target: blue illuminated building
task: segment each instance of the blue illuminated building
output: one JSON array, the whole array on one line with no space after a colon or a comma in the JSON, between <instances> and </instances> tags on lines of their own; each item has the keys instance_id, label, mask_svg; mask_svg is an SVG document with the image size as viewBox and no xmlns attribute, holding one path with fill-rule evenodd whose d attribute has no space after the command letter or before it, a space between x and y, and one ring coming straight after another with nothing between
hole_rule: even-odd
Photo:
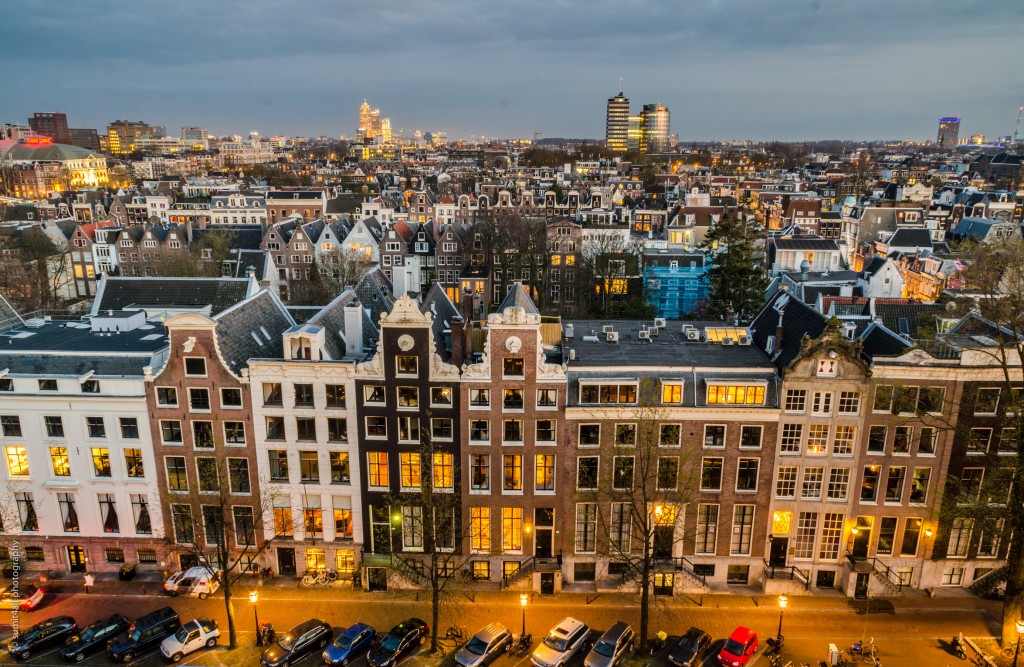
<instances>
[{"instance_id":1,"label":"blue illuminated building","mask_svg":"<svg viewBox=\"0 0 1024 667\"><path fill-rule=\"evenodd\" d=\"M707 298L708 288L706 273L706 258L702 253L670 248L664 249L650 249L644 253L644 300L656 308L656 316L672 319L683 317L692 311L697 304Z\"/></svg>"}]
</instances>

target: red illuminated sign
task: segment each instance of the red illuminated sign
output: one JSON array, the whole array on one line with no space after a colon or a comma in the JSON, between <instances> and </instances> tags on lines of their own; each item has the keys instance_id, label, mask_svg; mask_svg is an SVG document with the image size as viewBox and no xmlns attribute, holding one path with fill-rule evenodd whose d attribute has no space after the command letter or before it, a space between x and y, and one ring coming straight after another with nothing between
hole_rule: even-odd
<instances>
[{"instance_id":1,"label":"red illuminated sign","mask_svg":"<svg viewBox=\"0 0 1024 667\"><path fill-rule=\"evenodd\" d=\"M29 137L24 139L25 144L39 145L52 144L53 142L52 138L48 137Z\"/></svg>"}]
</instances>

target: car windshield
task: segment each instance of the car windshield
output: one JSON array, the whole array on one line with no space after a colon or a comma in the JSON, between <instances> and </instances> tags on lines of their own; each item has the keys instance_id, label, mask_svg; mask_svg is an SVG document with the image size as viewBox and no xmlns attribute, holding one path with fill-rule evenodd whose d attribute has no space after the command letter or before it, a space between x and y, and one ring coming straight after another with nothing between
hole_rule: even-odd
<instances>
[{"instance_id":1,"label":"car windshield","mask_svg":"<svg viewBox=\"0 0 1024 667\"><path fill-rule=\"evenodd\" d=\"M290 632L287 632L278 639L278 643L280 647L288 651L292 650L297 639L295 635Z\"/></svg>"},{"instance_id":2,"label":"car windshield","mask_svg":"<svg viewBox=\"0 0 1024 667\"><path fill-rule=\"evenodd\" d=\"M743 654L743 644L730 638L726 642L723 648L723 651L731 655L740 656Z\"/></svg>"},{"instance_id":3,"label":"car windshield","mask_svg":"<svg viewBox=\"0 0 1024 667\"><path fill-rule=\"evenodd\" d=\"M142 631L137 629L128 634L131 641L135 642L139 641L142 635Z\"/></svg>"},{"instance_id":4,"label":"car windshield","mask_svg":"<svg viewBox=\"0 0 1024 667\"><path fill-rule=\"evenodd\" d=\"M489 644L478 637L474 636L466 646L467 650L477 655L485 655L488 645Z\"/></svg>"},{"instance_id":5,"label":"car windshield","mask_svg":"<svg viewBox=\"0 0 1024 667\"><path fill-rule=\"evenodd\" d=\"M335 640L334 645L342 649L347 649L351 648L353 639L344 635L341 635Z\"/></svg>"},{"instance_id":6,"label":"car windshield","mask_svg":"<svg viewBox=\"0 0 1024 667\"><path fill-rule=\"evenodd\" d=\"M188 636L189 632L188 626L182 625L177 631L174 636L177 641L184 644Z\"/></svg>"},{"instance_id":7,"label":"car windshield","mask_svg":"<svg viewBox=\"0 0 1024 667\"><path fill-rule=\"evenodd\" d=\"M678 643L678 647L688 650L695 650L696 646L696 638L692 636L687 635L680 638Z\"/></svg>"},{"instance_id":8,"label":"car windshield","mask_svg":"<svg viewBox=\"0 0 1024 667\"><path fill-rule=\"evenodd\" d=\"M613 645L603 641L599 641L594 647L594 651L600 655L607 657L613 657L614 655L615 648Z\"/></svg>"},{"instance_id":9,"label":"car windshield","mask_svg":"<svg viewBox=\"0 0 1024 667\"><path fill-rule=\"evenodd\" d=\"M78 635L78 639L85 642L90 641L95 638L96 634L96 630L92 627L87 627Z\"/></svg>"},{"instance_id":10,"label":"car windshield","mask_svg":"<svg viewBox=\"0 0 1024 667\"><path fill-rule=\"evenodd\" d=\"M552 633L545 638L544 643L549 647L557 651L565 651L567 644L566 638L558 636Z\"/></svg>"},{"instance_id":11,"label":"car windshield","mask_svg":"<svg viewBox=\"0 0 1024 667\"><path fill-rule=\"evenodd\" d=\"M397 650L401 643L401 637L389 633L381 643L382 648L388 651L392 652Z\"/></svg>"}]
</instances>

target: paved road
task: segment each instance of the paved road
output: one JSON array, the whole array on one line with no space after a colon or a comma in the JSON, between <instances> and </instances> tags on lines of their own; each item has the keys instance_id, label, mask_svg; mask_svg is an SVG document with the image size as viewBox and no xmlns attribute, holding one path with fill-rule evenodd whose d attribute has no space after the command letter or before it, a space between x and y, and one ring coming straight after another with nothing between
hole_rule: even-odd
<instances>
[{"instance_id":1,"label":"paved road","mask_svg":"<svg viewBox=\"0 0 1024 667\"><path fill-rule=\"evenodd\" d=\"M796 665L824 660L829 641L844 649L863 636L874 636L883 665L921 667L963 664L943 649L957 631L969 637L990 638L997 629L998 604L969 597L946 598L904 597L887 613L864 614L861 606L855 610L841 598L793 597L783 619L784 659ZM359 620L383 631L405 618L415 615L430 622L430 605L411 592L363 594L341 589L309 589L269 586L261 590L257 611L261 621L269 621L280 631L310 617L323 618L339 629ZM216 619L226 635L226 614L223 599L169 598L157 593L158 585L148 584L144 595L140 586L103 586L87 597L78 586L52 581L47 599L39 610L23 615L23 622L33 623L58 614L70 614L83 624L117 611L132 619L167 604L174 607L184 622L200 615ZM703 600L685 598L659 599L652 611L651 635L661 630L675 636L694 625L708 631L716 641L706 661L709 666L725 638L738 624L753 628L763 640L776 633L780 612L770 599L735 596L709 596ZM546 598L532 595L526 610L526 627L537 639L567 614L579 618L600 632L617 620L625 620L637 627L639 611L634 596L563 594ZM473 631L488 622L500 621L518 634L523 620L518 594L458 593L443 604L439 626L441 630L455 622ZM223 646L188 657L184 664L202 666L257 665L258 653L253 644L255 623L254 610L247 598L249 587L240 588L234 604L240 649L229 652ZM32 658L28 664L41 667L61 664L55 649ZM132 666L145 667L162 664L158 653L138 657ZM494 667L527 667L528 659L501 657ZM417 667L434 663L426 655L406 659L401 667ZM105 655L88 658L86 665L109 665ZM319 664L318 654L300 662L302 666ZM5 651L0 653L0 663L11 662ZM662 661L655 657L650 667L660 667ZM566 667L579 667L578 659ZM758 665L768 664L760 655ZM360 660L352 667L366 667ZM0 634L10 629L0 625Z\"/></svg>"}]
</instances>

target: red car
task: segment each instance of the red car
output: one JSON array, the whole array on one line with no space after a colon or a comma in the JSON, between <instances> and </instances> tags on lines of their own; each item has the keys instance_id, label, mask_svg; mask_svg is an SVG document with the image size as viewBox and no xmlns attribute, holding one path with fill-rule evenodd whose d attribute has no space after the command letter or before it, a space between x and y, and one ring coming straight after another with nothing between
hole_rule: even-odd
<instances>
[{"instance_id":1,"label":"red car","mask_svg":"<svg viewBox=\"0 0 1024 667\"><path fill-rule=\"evenodd\" d=\"M25 585L18 588L14 586L9 586L0 593L0 610L11 610L18 609L23 611L27 611L35 609L41 601L45 593L43 589L39 589L32 585Z\"/></svg>"},{"instance_id":2,"label":"red car","mask_svg":"<svg viewBox=\"0 0 1024 667\"><path fill-rule=\"evenodd\" d=\"M717 657L718 664L722 667L742 667L748 663L758 648L758 638L756 633L751 629L741 626L736 628L727 640Z\"/></svg>"}]
</instances>

